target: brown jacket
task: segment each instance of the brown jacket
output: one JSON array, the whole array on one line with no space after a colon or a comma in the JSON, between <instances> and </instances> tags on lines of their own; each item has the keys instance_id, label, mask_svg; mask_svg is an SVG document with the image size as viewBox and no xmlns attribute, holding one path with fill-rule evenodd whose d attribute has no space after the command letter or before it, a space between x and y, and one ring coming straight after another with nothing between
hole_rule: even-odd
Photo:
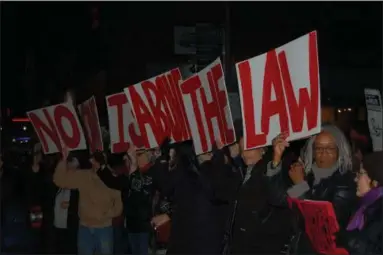
<instances>
[{"instance_id":1,"label":"brown jacket","mask_svg":"<svg viewBox=\"0 0 383 255\"><path fill-rule=\"evenodd\" d=\"M53 178L54 182L58 187L70 189L79 189L79 212L80 224L89 227L101 227L112 226L112 219L117 216L121 215L123 207L121 199L121 195L120 191L110 189L100 180L95 171L91 170L84 170L68 171L66 165L66 161L60 161L57 166Z\"/></svg>"}]
</instances>

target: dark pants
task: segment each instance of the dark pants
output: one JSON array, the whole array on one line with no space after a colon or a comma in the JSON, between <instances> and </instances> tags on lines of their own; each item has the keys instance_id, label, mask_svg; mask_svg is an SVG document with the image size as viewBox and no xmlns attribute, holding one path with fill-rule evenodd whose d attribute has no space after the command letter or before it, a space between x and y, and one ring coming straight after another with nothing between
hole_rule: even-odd
<instances>
[{"instance_id":1,"label":"dark pants","mask_svg":"<svg viewBox=\"0 0 383 255\"><path fill-rule=\"evenodd\" d=\"M114 226L114 254L118 255L125 254L131 254L129 245L128 236L128 232L123 225L119 225L121 226Z\"/></svg>"},{"instance_id":2,"label":"dark pants","mask_svg":"<svg viewBox=\"0 0 383 255\"><path fill-rule=\"evenodd\" d=\"M113 228L112 226L100 228L96 228L88 227L80 225L78 232L78 255L92 255L95 253L101 255L109 255L113 254Z\"/></svg>"},{"instance_id":3,"label":"dark pants","mask_svg":"<svg viewBox=\"0 0 383 255\"><path fill-rule=\"evenodd\" d=\"M66 229L54 228L54 253L57 254L77 254L77 245L76 240L77 242L77 236L75 231L68 229Z\"/></svg>"},{"instance_id":4,"label":"dark pants","mask_svg":"<svg viewBox=\"0 0 383 255\"><path fill-rule=\"evenodd\" d=\"M131 254L138 255L146 255L148 254L149 244L149 233L143 232L139 233L128 233L129 244L131 249Z\"/></svg>"}]
</instances>

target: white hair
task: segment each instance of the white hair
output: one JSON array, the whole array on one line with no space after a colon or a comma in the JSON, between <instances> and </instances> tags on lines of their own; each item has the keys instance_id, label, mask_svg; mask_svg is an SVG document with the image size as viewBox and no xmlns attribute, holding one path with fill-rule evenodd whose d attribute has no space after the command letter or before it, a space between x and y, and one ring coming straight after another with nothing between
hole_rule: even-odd
<instances>
[{"instance_id":1,"label":"white hair","mask_svg":"<svg viewBox=\"0 0 383 255\"><path fill-rule=\"evenodd\" d=\"M338 150L338 157L337 166L340 173L343 174L347 172L352 170L352 151L349 143L343 132L337 127L333 125L326 124L322 126L322 132L324 131L330 133L334 137ZM308 173L312 170L312 166L314 162L313 151L314 143L316 136L312 136L306 143L301 152L301 159L303 160L305 167L305 172Z\"/></svg>"}]
</instances>

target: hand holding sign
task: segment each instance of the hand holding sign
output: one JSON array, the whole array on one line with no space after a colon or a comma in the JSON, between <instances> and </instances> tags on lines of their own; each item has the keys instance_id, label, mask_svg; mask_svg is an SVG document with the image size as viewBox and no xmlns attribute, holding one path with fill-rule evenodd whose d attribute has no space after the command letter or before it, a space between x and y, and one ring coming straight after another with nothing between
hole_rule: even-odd
<instances>
[{"instance_id":1,"label":"hand holding sign","mask_svg":"<svg viewBox=\"0 0 383 255\"><path fill-rule=\"evenodd\" d=\"M289 143L286 140L288 136L288 132L285 132L280 134L275 138L274 138L272 142L273 148L273 164L277 165L279 164L281 160L286 147L289 147Z\"/></svg>"},{"instance_id":2,"label":"hand holding sign","mask_svg":"<svg viewBox=\"0 0 383 255\"><path fill-rule=\"evenodd\" d=\"M236 143L229 145L229 149L231 158L233 158L233 159L240 155L240 150L239 145L236 141Z\"/></svg>"},{"instance_id":3,"label":"hand holding sign","mask_svg":"<svg viewBox=\"0 0 383 255\"><path fill-rule=\"evenodd\" d=\"M62 146L62 160L65 161L67 160L69 154L69 150L68 147L64 146Z\"/></svg>"},{"instance_id":4,"label":"hand holding sign","mask_svg":"<svg viewBox=\"0 0 383 255\"><path fill-rule=\"evenodd\" d=\"M209 153L206 153L198 155L198 160L200 164L201 164L207 161L211 160L212 156L212 153L208 152Z\"/></svg>"},{"instance_id":5,"label":"hand holding sign","mask_svg":"<svg viewBox=\"0 0 383 255\"><path fill-rule=\"evenodd\" d=\"M218 138L216 141L216 146L218 150L222 150L224 148L224 144L222 143L221 139Z\"/></svg>"},{"instance_id":6,"label":"hand holding sign","mask_svg":"<svg viewBox=\"0 0 383 255\"><path fill-rule=\"evenodd\" d=\"M136 170L138 166L137 157L137 148L135 146L131 146L127 152L128 156L130 160L130 163L129 174L131 174Z\"/></svg>"},{"instance_id":7,"label":"hand holding sign","mask_svg":"<svg viewBox=\"0 0 383 255\"><path fill-rule=\"evenodd\" d=\"M298 161L290 166L289 175L290 178L295 185L300 183L304 181L305 176L304 171L304 166L300 159Z\"/></svg>"}]
</instances>

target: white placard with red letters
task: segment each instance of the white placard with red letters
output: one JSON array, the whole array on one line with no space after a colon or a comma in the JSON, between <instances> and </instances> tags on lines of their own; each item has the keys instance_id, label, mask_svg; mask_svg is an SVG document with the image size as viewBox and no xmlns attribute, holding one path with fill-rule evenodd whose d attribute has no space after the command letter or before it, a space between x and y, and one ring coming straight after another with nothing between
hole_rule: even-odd
<instances>
[{"instance_id":1,"label":"white placard with red letters","mask_svg":"<svg viewBox=\"0 0 383 255\"><path fill-rule=\"evenodd\" d=\"M237 75L241 101L242 117L244 125L244 141L245 149L249 149L271 145L272 139L282 132L289 132L288 141L304 138L319 133L321 128L320 86L319 77L319 67L316 30L280 47L263 54L236 64Z\"/></svg>"},{"instance_id":2,"label":"white placard with red letters","mask_svg":"<svg viewBox=\"0 0 383 255\"><path fill-rule=\"evenodd\" d=\"M86 139L74 107L71 103L63 103L27 112L27 115L31 122L38 136L45 154L57 153L62 151L62 147L65 146L68 151L79 150L86 149Z\"/></svg>"},{"instance_id":3,"label":"white placard with red letters","mask_svg":"<svg viewBox=\"0 0 383 255\"><path fill-rule=\"evenodd\" d=\"M190 77L181 84L182 95L187 117L193 140L194 148L197 155L211 151L217 140L220 140L224 146L235 142L235 136L233 122L229 104L225 81L221 62L218 57L216 60L198 73Z\"/></svg>"}]
</instances>

